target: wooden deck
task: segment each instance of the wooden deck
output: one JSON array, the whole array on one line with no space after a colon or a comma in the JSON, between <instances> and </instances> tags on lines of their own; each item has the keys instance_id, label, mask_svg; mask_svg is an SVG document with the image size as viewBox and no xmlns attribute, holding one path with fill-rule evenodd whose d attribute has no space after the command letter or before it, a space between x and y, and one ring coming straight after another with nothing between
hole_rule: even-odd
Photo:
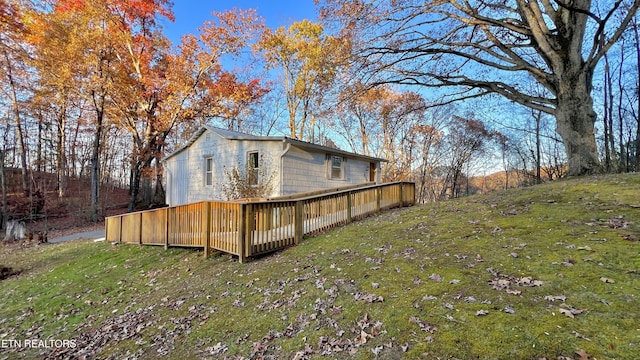
<instances>
[{"instance_id":1,"label":"wooden deck","mask_svg":"<svg viewBox=\"0 0 640 360\"><path fill-rule=\"evenodd\" d=\"M275 251L296 244L301 241L304 235L319 233L387 209L415 205L415 184L406 182L393 183L367 186L296 198L231 202L207 201L190 204L113 216L106 219L106 240L113 242L152 245L204 248L205 257L213 250L237 255L242 263L245 258Z\"/></svg>"}]
</instances>

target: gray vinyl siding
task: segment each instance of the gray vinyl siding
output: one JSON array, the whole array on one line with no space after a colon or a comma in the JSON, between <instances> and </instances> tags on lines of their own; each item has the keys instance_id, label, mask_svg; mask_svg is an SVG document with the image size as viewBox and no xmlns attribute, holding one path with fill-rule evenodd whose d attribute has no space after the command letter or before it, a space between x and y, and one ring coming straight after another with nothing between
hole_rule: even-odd
<instances>
[{"instance_id":1,"label":"gray vinyl siding","mask_svg":"<svg viewBox=\"0 0 640 360\"><path fill-rule=\"evenodd\" d=\"M346 162L343 165L343 179L330 179L330 157L332 154L328 152L321 152L313 153L293 146L286 154L283 162L284 170L282 195L288 195L303 192L315 191L328 188L339 187L355 184L366 183L369 179L369 168L371 163L353 158L345 158Z\"/></svg>"},{"instance_id":2,"label":"gray vinyl siding","mask_svg":"<svg viewBox=\"0 0 640 360\"><path fill-rule=\"evenodd\" d=\"M165 166L167 170L167 203L171 206L206 200L227 200L224 190L223 184L228 181L224 170L236 167L244 167L248 152L257 151L263 156L268 159L275 175L273 177L273 186L274 192L269 196L277 196L280 188L278 172L280 155L282 147L282 142L269 141L228 140L206 130L193 144L180 153L167 160ZM213 157L212 186L205 185L206 157Z\"/></svg>"},{"instance_id":3,"label":"gray vinyl siding","mask_svg":"<svg viewBox=\"0 0 640 360\"><path fill-rule=\"evenodd\" d=\"M223 187L228 181L225 169L230 170L237 166L244 169L248 153L258 151L261 159L261 172L267 176L272 175L272 193L266 197L272 197L365 183L370 179L370 163L374 161L379 170L380 159L370 158L359 158L356 154L348 155L338 150L333 154L332 149L306 144L295 145L296 141L285 138L245 137L240 134L224 130L207 128L191 139L186 145L169 156L164 161L167 186L167 203L172 206L207 200L228 200ZM343 158L342 179L331 179L331 164L330 160L332 155L337 155ZM206 160L209 156L213 159L211 186L206 184ZM379 174L375 174L378 182Z\"/></svg>"}]
</instances>

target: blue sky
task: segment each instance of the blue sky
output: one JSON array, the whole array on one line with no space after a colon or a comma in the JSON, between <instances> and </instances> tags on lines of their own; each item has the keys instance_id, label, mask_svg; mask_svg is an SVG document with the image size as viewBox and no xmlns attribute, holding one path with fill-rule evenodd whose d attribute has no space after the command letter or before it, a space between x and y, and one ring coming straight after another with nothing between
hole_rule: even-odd
<instances>
[{"instance_id":1,"label":"blue sky","mask_svg":"<svg viewBox=\"0 0 640 360\"><path fill-rule=\"evenodd\" d=\"M173 10L176 19L174 23L167 21L162 22L164 33L174 44L178 43L181 36L187 33L196 34L198 29L205 20L211 19L211 11L221 11L236 8L246 9L251 8L256 9L258 14L265 19L267 26L274 29L281 26L287 26L296 21L307 19L314 20L317 18L314 5L313 0L174 0Z\"/></svg>"}]
</instances>

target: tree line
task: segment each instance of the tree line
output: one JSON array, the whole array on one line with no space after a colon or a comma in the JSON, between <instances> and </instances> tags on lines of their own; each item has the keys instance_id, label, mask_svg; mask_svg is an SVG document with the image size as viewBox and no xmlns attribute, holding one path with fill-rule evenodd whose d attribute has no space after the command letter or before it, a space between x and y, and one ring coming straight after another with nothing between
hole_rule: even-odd
<instances>
[{"instance_id":1,"label":"tree line","mask_svg":"<svg viewBox=\"0 0 640 360\"><path fill-rule=\"evenodd\" d=\"M92 182L89 215L94 221L105 215L100 207L100 185L127 186L131 211L140 203L164 203L162 157L181 146L203 123L259 135L279 134L387 159L382 172L384 181L409 180L417 182L419 201L432 201L469 194L482 188L471 176L499 170L504 174L496 187L509 187L571 175L582 175L608 171L637 171L640 166L640 101L638 79L640 44L636 12L640 1L485 1L479 2L441 1L367 2L340 0L317 1L318 21L304 20L271 30L255 11L235 9L213 13L196 34L187 34L175 45L162 33L161 22L174 20L169 0L49 0L35 3L27 0L0 0L0 63L2 147L0 153L3 195L3 215L7 214L7 186L4 167L20 169L20 191L26 196L44 196L34 173L55 172L57 196L66 196L69 178L88 178Z\"/></svg>"}]
</instances>

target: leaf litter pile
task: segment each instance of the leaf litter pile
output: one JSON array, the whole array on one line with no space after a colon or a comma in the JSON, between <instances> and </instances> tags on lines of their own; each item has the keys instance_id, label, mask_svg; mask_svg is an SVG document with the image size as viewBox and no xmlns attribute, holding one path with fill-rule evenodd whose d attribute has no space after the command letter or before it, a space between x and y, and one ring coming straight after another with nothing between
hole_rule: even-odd
<instances>
[{"instance_id":1,"label":"leaf litter pile","mask_svg":"<svg viewBox=\"0 0 640 360\"><path fill-rule=\"evenodd\" d=\"M3 305L0 309L0 340L39 339L73 339L74 348L4 348L0 358L155 358L288 359L335 358L574 359L632 359L640 352L640 205L640 177L634 174L579 179L391 211L306 240L295 247L242 264L226 254L204 259L199 251L101 243L77 242L3 253L4 263L23 272L2 281Z\"/></svg>"}]
</instances>

